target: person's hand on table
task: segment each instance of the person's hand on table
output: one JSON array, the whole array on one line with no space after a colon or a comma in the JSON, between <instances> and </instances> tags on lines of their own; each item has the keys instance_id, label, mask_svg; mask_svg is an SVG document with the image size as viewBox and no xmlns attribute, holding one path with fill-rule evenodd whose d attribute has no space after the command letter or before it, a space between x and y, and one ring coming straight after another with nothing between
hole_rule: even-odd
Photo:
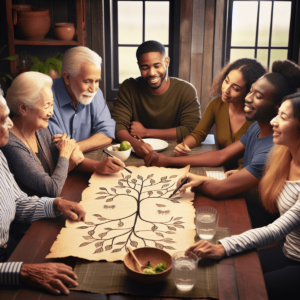
<instances>
[{"instance_id":1,"label":"person's hand on table","mask_svg":"<svg viewBox=\"0 0 300 300\"><path fill-rule=\"evenodd\" d=\"M134 144L132 142L132 146L135 151L136 155L143 158L153 150L152 146L150 144L141 142L137 140Z\"/></svg>"},{"instance_id":2,"label":"person's hand on table","mask_svg":"<svg viewBox=\"0 0 300 300\"><path fill-rule=\"evenodd\" d=\"M69 201L59 197L54 200L54 205L55 209L59 211L70 218L75 221L85 221L85 215L86 213L81 205L75 202Z\"/></svg>"},{"instance_id":3,"label":"person's hand on table","mask_svg":"<svg viewBox=\"0 0 300 300\"><path fill-rule=\"evenodd\" d=\"M174 150L174 155L177 156L187 155L188 154L186 153L191 151L189 147L186 145L182 143L181 143L177 145Z\"/></svg>"},{"instance_id":4,"label":"person's hand on table","mask_svg":"<svg viewBox=\"0 0 300 300\"><path fill-rule=\"evenodd\" d=\"M226 172L225 173L225 178L227 178L233 174L240 171L241 170L231 170Z\"/></svg>"},{"instance_id":5,"label":"person's hand on table","mask_svg":"<svg viewBox=\"0 0 300 300\"><path fill-rule=\"evenodd\" d=\"M152 151L148 153L144 158L145 163L147 167L151 166L166 167L167 165L166 160L167 156L160 154L155 151Z\"/></svg>"},{"instance_id":6,"label":"person's hand on table","mask_svg":"<svg viewBox=\"0 0 300 300\"><path fill-rule=\"evenodd\" d=\"M73 162L77 165L78 165L84 160L84 156L81 150L80 149L79 145L76 145L71 155L71 157L70 157Z\"/></svg>"},{"instance_id":7,"label":"person's hand on table","mask_svg":"<svg viewBox=\"0 0 300 300\"><path fill-rule=\"evenodd\" d=\"M68 284L74 286L78 286L77 279L76 275L71 267L61 263L53 263L31 264L27 264L23 263L21 268L20 279L27 284L35 287L44 289L54 294L60 294L62 293L66 295L70 293L68 289L64 284Z\"/></svg>"},{"instance_id":8,"label":"person's hand on table","mask_svg":"<svg viewBox=\"0 0 300 300\"><path fill-rule=\"evenodd\" d=\"M183 192L183 193L185 192L187 188L191 187L191 188L200 186L202 183L208 180L208 177L204 176L197 175L190 173L188 173L189 177L186 183L181 187L179 191L180 193ZM188 175L186 174L185 174L178 179L177 184L177 188L181 183L181 181Z\"/></svg>"},{"instance_id":9,"label":"person's hand on table","mask_svg":"<svg viewBox=\"0 0 300 300\"><path fill-rule=\"evenodd\" d=\"M196 243L188 248L185 253L188 254L188 252L192 252L193 253L200 258L220 259L226 256L226 252L222 244L219 244L215 245L203 240L201 240Z\"/></svg>"},{"instance_id":10,"label":"person's hand on table","mask_svg":"<svg viewBox=\"0 0 300 300\"><path fill-rule=\"evenodd\" d=\"M96 169L96 172L100 174L109 174L116 173L124 169L125 165L119 158L115 157L108 157L103 161L99 162L99 163Z\"/></svg>"},{"instance_id":11,"label":"person's hand on table","mask_svg":"<svg viewBox=\"0 0 300 300\"><path fill-rule=\"evenodd\" d=\"M140 136L142 139L146 134L146 129L140 122L134 121L130 123L130 127L129 132L132 136Z\"/></svg>"}]
</instances>

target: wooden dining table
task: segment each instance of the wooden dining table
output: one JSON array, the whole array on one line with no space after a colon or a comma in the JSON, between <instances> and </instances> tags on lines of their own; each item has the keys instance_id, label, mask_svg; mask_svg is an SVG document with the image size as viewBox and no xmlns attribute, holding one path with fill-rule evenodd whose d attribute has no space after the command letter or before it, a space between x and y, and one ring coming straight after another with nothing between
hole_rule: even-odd
<instances>
[{"instance_id":1,"label":"wooden dining table","mask_svg":"<svg viewBox=\"0 0 300 300\"><path fill-rule=\"evenodd\" d=\"M217 263L218 281L219 299L234 300L254 300L259 300L268 299L262 271L259 259L256 250L222 259ZM11 256L9 261L22 261L28 263L62 262L74 267L77 258L71 257L60 259L44 259L49 252L52 245L65 223L65 216L54 219L42 219L33 223ZM244 199L237 197L231 199L221 200L214 200L200 194L195 194L194 204L195 208L206 205L216 208L219 214L219 227L229 229L230 235L234 235L239 234L251 228L251 223L248 214L246 204ZM111 294L109 295L72 291L68 297L62 295L58 296L54 296L47 292L33 288L24 284L17 287L0 286L0 300L34 300L63 299L78 300L83 299L90 300L94 299L109 300L138 300L147 299L152 300L161 298L151 298L117 294ZM66 199L78 202L81 200L82 191L88 186L88 182L91 174L87 174L72 172L69 175L64 186L61 196ZM207 147L206 151L214 149L212 145ZM92 157L98 154L92 153Z\"/></svg>"}]
</instances>

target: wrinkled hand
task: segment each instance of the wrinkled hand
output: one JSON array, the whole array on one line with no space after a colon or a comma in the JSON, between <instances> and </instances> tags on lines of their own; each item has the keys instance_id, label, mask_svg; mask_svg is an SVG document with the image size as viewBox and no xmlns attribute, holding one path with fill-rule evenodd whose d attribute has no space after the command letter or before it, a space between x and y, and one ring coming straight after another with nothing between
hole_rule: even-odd
<instances>
[{"instance_id":1,"label":"wrinkled hand","mask_svg":"<svg viewBox=\"0 0 300 300\"><path fill-rule=\"evenodd\" d=\"M160 154L155 151L151 151L151 152L147 154L144 158L145 164L147 167L152 166L164 167L168 166L166 159L167 159L167 156Z\"/></svg>"},{"instance_id":2,"label":"wrinkled hand","mask_svg":"<svg viewBox=\"0 0 300 300\"><path fill-rule=\"evenodd\" d=\"M187 145L183 145L183 143L181 143L177 145L174 150L174 155L177 156L187 155L188 154L186 153L191 151L189 147Z\"/></svg>"},{"instance_id":3,"label":"wrinkled hand","mask_svg":"<svg viewBox=\"0 0 300 300\"><path fill-rule=\"evenodd\" d=\"M239 171L241 170L231 170L226 172L225 173L225 178L226 178Z\"/></svg>"},{"instance_id":4,"label":"wrinkled hand","mask_svg":"<svg viewBox=\"0 0 300 300\"><path fill-rule=\"evenodd\" d=\"M85 221L85 215L86 213L81 205L75 202L70 201L62 199L62 198L59 197L54 200L54 205L56 208L58 210L70 218L75 221Z\"/></svg>"},{"instance_id":5,"label":"wrinkled hand","mask_svg":"<svg viewBox=\"0 0 300 300\"><path fill-rule=\"evenodd\" d=\"M134 121L130 123L130 127L129 131L132 136L140 136L142 139L146 134L146 130L147 130L140 122Z\"/></svg>"},{"instance_id":6,"label":"wrinkled hand","mask_svg":"<svg viewBox=\"0 0 300 300\"><path fill-rule=\"evenodd\" d=\"M153 149L151 145L147 143L145 143L138 141L138 143L136 143L133 145L131 146L134 148L135 152L138 156L143 158L152 151L153 151Z\"/></svg>"},{"instance_id":7,"label":"wrinkled hand","mask_svg":"<svg viewBox=\"0 0 300 300\"><path fill-rule=\"evenodd\" d=\"M81 150L80 149L79 145L76 145L72 153L70 158L71 158L72 161L78 165L79 164L84 160L84 156Z\"/></svg>"},{"instance_id":8,"label":"wrinkled hand","mask_svg":"<svg viewBox=\"0 0 300 300\"><path fill-rule=\"evenodd\" d=\"M63 156L69 159L73 151L77 145L76 144L76 140L74 139L70 139L70 138L65 132L65 135L64 133L56 146L60 153L60 156Z\"/></svg>"},{"instance_id":9,"label":"wrinkled hand","mask_svg":"<svg viewBox=\"0 0 300 300\"><path fill-rule=\"evenodd\" d=\"M188 254L188 252L192 252L200 258L220 259L226 256L226 252L222 244L219 244L215 245L203 240L201 240L196 243L187 249L185 253Z\"/></svg>"},{"instance_id":10,"label":"wrinkled hand","mask_svg":"<svg viewBox=\"0 0 300 300\"><path fill-rule=\"evenodd\" d=\"M180 193L185 192L187 188L191 187L191 188L199 186L208 179L207 178L206 176L201 176L190 173L188 173L189 177L187 183L186 183L181 187L179 191ZM181 182L187 175L188 174L185 174L178 179L177 183L177 187L179 186Z\"/></svg>"},{"instance_id":11,"label":"wrinkled hand","mask_svg":"<svg viewBox=\"0 0 300 300\"><path fill-rule=\"evenodd\" d=\"M52 136L52 143L58 143L64 135L68 135L65 133L63 134L57 134Z\"/></svg>"},{"instance_id":12,"label":"wrinkled hand","mask_svg":"<svg viewBox=\"0 0 300 300\"><path fill-rule=\"evenodd\" d=\"M107 157L104 161L100 162L96 170L96 172L100 173L101 174L110 174L119 172L119 171L124 169L125 165L121 160L116 157Z\"/></svg>"},{"instance_id":13,"label":"wrinkled hand","mask_svg":"<svg viewBox=\"0 0 300 300\"><path fill-rule=\"evenodd\" d=\"M74 286L78 286L76 274L73 271L71 267L61 263L53 263L31 264L27 264L23 263L21 268L20 279L24 282L30 285L35 287L44 289L54 294L58 294L62 293L66 295L70 293L68 289L64 284L68 284Z\"/></svg>"}]
</instances>

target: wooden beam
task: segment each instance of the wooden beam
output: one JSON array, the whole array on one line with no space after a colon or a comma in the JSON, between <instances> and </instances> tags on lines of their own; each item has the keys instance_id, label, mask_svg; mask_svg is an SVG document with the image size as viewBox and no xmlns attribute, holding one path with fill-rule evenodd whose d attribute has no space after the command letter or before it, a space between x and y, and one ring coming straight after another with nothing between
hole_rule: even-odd
<instances>
[{"instance_id":1,"label":"wooden beam","mask_svg":"<svg viewBox=\"0 0 300 300\"><path fill-rule=\"evenodd\" d=\"M225 1L223 0L216 0L215 26L214 44L214 48L213 69L213 80L223 66L222 58L223 54L224 31L224 27L225 7Z\"/></svg>"},{"instance_id":2,"label":"wooden beam","mask_svg":"<svg viewBox=\"0 0 300 300\"><path fill-rule=\"evenodd\" d=\"M193 11L192 28L191 51L191 60L190 77L190 81L196 88L199 101L200 103L201 88L203 60L204 38L204 33L205 11L205 0L193 0Z\"/></svg>"},{"instance_id":3,"label":"wooden beam","mask_svg":"<svg viewBox=\"0 0 300 300\"><path fill-rule=\"evenodd\" d=\"M190 81L190 75L191 53L191 48L192 28L193 6L193 0L181 0L180 19L180 34L179 57L179 78L184 79L182 80Z\"/></svg>"},{"instance_id":4,"label":"wooden beam","mask_svg":"<svg viewBox=\"0 0 300 300\"><path fill-rule=\"evenodd\" d=\"M201 102L201 110L203 114L206 107L210 101L210 96L209 98L208 92L212 82L213 64L213 52L214 32L215 10L215 0L206 0L205 15L205 22L204 41L203 64L202 78L201 97L200 96Z\"/></svg>"}]
</instances>

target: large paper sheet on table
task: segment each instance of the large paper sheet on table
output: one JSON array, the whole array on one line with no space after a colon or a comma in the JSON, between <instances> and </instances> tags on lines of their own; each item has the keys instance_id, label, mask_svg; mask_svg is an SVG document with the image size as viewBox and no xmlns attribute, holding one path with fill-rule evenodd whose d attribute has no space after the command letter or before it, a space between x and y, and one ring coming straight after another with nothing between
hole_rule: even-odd
<instances>
[{"instance_id":1,"label":"large paper sheet on table","mask_svg":"<svg viewBox=\"0 0 300 300\"><path fill-rule=\"evenodd\" d=\"M178 251L185 250L194 243L195 231L194 219L195 211L193 204L194 194L188 189L186 193L177 193L172 198L168 198L176 187L176 183L181 176L188 172L189 167L181 169L170 169L154 167L148 167L129 167L133 174L130 174L124 170L116 174L107 175L93 174L88 188L83 191L81 204L87 212L85 222L75 222L69 219L66 222L66 228L63 227L46 258L73 256L95 261L104 260L111 261L122 260L127 252L126 247L138 248L148 246L162 249L172 254Z\"/></svg>"}]
</instances>

